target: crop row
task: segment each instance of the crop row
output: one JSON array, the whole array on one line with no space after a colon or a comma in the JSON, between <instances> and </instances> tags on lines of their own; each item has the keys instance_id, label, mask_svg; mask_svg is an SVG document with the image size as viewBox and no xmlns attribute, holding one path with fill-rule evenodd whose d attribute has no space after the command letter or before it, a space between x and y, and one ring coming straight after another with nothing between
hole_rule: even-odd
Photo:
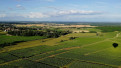
<instances>
[{"instance_id":1,"label":"crop row","mask_svg":"<svg viewBox=\"0 0 121 68\"><path fill-rule=\"evenodd\" d=\"M48 46L44 45L42 46L38 46L27 48L16 50L8 52L12 54L13 54L22 58L26 58L31 57L38 54L41 54L52 51L56 51L57 49L61 49L55 46Z\"/></svg>"},{"instance_id":2,"label":"crop row","mask_svg":"<svg viewBox=\"0 0 121 68\"><path fill-rule=\"evenodd\" d=\"M76 68L74 67L79 68L113 68L111 66L107 66L103 65L95 64L84 62L78 61L76 61L72 63L69 67L70 68Z\"/></svg>"},{"instance_id":3,"label":"crop row","mask_svg":"<svg viewBox=\"0 0 121 68\"><path fill-rule=\"evenodd\" d=\"M11 61L18 59L20 59L18 57L8 53L0 53L0 63L3 63Z\"/></svg>"},{"instance_id":4,"label":"crop row","mask_svg":"<svg viewBox=\"0 0 121 68\"><path fill-rule=\"evenodd\" d=\"M59 51L54 51L47 53L36 55L29 58L30 59L34 61L37 60L44 58L56 56L56 54L59 54L65 52L67 50L57 50Z\"/></svg>"},{"instance_id":5,"label":"crop row","mask_svg":"<svg viewBox=\"0 0 121 68\"><path fill-rule=\"evenodd\" d=\"M52 66L47 64L39 63L27 60L22 60L14 62L13 62L9 64L1 65L0 64L0 68L57 68L59 67Z\"/></svg>"},{"instance_id":6,"label":"crop row","mask_svg":"<svg viewBox=\"0 0 121 68\"><path fill-rule=\"evenodd\" d=\"M62 67L72 62L74 60L70 59L58 58L52 57L48 57L50 58L47 58L43 60L39 61L40 62L48 64L55 66Z\"/></svg>"}]
</instances>

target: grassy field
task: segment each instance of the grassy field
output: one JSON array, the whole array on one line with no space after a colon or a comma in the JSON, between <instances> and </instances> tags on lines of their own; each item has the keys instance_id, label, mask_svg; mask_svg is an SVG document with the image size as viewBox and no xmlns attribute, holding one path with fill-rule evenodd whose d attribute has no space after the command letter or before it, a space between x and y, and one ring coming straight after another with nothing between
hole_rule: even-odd
<instances>
[{"instance_id":1,"label":"grassy field","mask_svg":"<svg viewBox=\"0 0 121 68\"><path fill-rule=\"evenodd\" d=\"M0 29L0 35L3 35L8 34L6 32L2 32Z\"/></svg>"},{"instance_id":2,"label":"grassy field","mask_svg":"<svg viewBox=\"0 0 121 68\"><path fill-rule=\"evenodd\" d=\"M46 37L36 36L27 37L23 36L10 36L4 35L0 35L0 47L6 46L16 45L17 43L29 41L41 39L45 38ZM2 46L2 45L3 45L4 46Z\"/></svg>"},{"instance_id":3,"label":"grassy field","mask_svg":"<svg viewBox=\"0 0 121 68\"><path fill-rule=\"evenodd\" d=\"M101 33L103 34L102 36L98 35L97 37L96 33L73 33L57 38L53 38L36 40L32 41L17 43L17 44L13 46L9 46L5 47L0 50L0 68L76 68L74 67L79 68L120 68L121 66L121 45L120 47L121 43L120 44L121 37L120 33L116 32L109 32L105 33ZM120 45L116 48L115 48L111 45L116 42ZM77 37L74 39L70 39L70 37ZM1 39L2 39L1 35L0 38ZM93 28L92 30L94 30ZM97 31L96 29L95 31ZM3 34L2 36L4 36ZM37 38L39 38L38 36ZM30 37L29 39L31 39Z\"/></svg>"}]
</instances>

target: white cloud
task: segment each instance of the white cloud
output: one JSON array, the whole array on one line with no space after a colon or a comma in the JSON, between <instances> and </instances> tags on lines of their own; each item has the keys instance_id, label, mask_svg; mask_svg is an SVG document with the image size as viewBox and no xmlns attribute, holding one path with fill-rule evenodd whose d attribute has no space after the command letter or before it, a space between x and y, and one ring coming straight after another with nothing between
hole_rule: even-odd
<instances>
[{"instance_id":1,"label":"white cloud","mask_svg":"<svg viewBox=\"0 0 121 68\"><path fill-rule=\"evenodd\" d=\"M0 18L6 17L6 14L0 14Z\"/></svg>"},{"instance_id":2,"label":"white cloud","mask_svg":"<svg viewBox=\"0 0 121 68\"><path fill-rule=\"evenodd\" d=\"M34 12L24 13L23 14L19 13L7 14L8 15L6 16L13 17L18 17L31 18L50 18L63 17L87 17L97 15L102 15L103 13L104 12L92 11L76 10L64 10L66 11L62 10L64 11L49 12L45 13L38 12ZM0 17L5 17L6 15L1 15ZM22 5L17 5L17 7L20 7Z\"/></svg>"},{"instance_id":3,"label":"white cloud","mask_svg":"<svg viewBox=\"0 0 121 68\"><path fill-rule=\"evenodd\" d=\"M50 12L46 13L36 12L31 12L26 14L22 14L18 15L26 18L45 18L52 17L61 16L59 17L64 16L71 16L69 15L74 16L72 15L76 16L80 16L85 15L83 16L88 15L98 15L102 13L102 12L91 11L87 11L81 10L82 11L74 10L67 10L69 11L64 11ZM19 6L19 5L18 4L18 6Z\"/></svg>"},{"instance_id":4,"label":"white cloud","mask_svg":"<svg viewBox=\"0 0 121 68\"><path fill-rule=\"evenodd\" d=\"M57 10L62 11L62 9L56 7L50 6L44 8L47 8Z\"/></svg>"},{"instance_id":5,"label":"white cloud","mask_svg":"<svg viewBox=\"0 0 121 68\"><path fill-rule=\"evenodd\" d=\"M94 11L90 11L78 10L68 10L66 11L60 11L52 13L49 14L52 16L56 16L69 15L97 15L102 13L103 12Z\"/></svg>"},{"instance_id":6,"label":"white cloud","mask_svg":"<svg viewBox=\"0 0 121 68\"><path fill-rule=\"evenodd\" d=\"M20 15L21 16L22 16L26 18L42 18L49 17L49 16L42 13L36 12L29 12L31 13Z\"/></svg>"},{"instance_id":7,"label":"white cloud","mask_svg":"<svg viewBox=\"0 0 121 68\"><path fill-rule=\"evenodd\" d=\"M83 15L88 14L94 14L99 12L91 11L82 11L84 10L80 11L74 10L70 10L68 11L62 11L58 12L60 15L63 14L61 15L65 14L63 15L67 14L65 15L72 14L85 14Z\"/></svg>"},{"instance_id":8,"label":"white cloud","mask_svg":"<svg viewBox=\"0 0 121 68\"><path fill-rule=\"evenodd\" d=\"M25 9L26 8L21 5L16 5L16 8L20 9L25 10Z\"/></svg>"},{"instance_id":9,"label":"white cloud","mask_svg":"<svg viewBox=\"0 0 121 68\"><path fill-rule=\"evenodd\" d=\"M18 8L23 6L19 5L16 5L17 8L18 6Z\"/></svg>"}]
</instances>

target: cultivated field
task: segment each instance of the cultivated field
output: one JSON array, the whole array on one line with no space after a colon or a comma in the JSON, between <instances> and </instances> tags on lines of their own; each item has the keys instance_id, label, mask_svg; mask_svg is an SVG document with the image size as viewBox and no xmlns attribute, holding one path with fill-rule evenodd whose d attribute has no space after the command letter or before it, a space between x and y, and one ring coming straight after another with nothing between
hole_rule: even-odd
<instances>
[{"instance_id":1,"label":"cultivated field","mask_svg":"<svg viewBox=\"0 0 121 68\"><path fill-rule=\"evenodd\" d=\"M64 28L69 27L67 28L78 27L95 27L97 26L85 25L71 25L59 24L14 24L15 26L20 27L51 27L60 28Z\"/></svg>"},{"instance_id":2,"label":"cultivated field","mask_svg":"<svg viewBox=\"0 0 121 68\"><path fill-rule=\"evenodd\" d=\"M3 48L0 49L0 68L76 68L74 67L79 68L120 68L121 66L121 46L120 39L121 41L121 36L120 32L116 31L114 32L110 32L102 33L100 31L102 30L91 28L93 29L89 28L84 30L93 31L91 30L96 31L101 33L96 34L98 33L72 33L58 37L59 38L48 38L44 39L41 37L35 36L37 37L31 38L33 37L23 37L22 39L17 39L19 40L26 40L26 42L21 42L16 44L12 46L7 46ZM7 36L2 34L1 36L0 34L0 39L2 39L2 42L0 42L1 43L6 41L10 42L14 42L19 36L14 36L16 37L10 36L8 38ZM114 48L112 44L114 43L118 43L120 45L116 48ZM13 39L10 37L13 37L14 40L13 41L9 39ZM3 39L3 37L7 37L6 39ZM76 37L73 39L71 39L71 37ZM32 39L33 40L28 40L28 39ZM39 40L36 40L37 39Z\"/></svg>"}]
</instances>

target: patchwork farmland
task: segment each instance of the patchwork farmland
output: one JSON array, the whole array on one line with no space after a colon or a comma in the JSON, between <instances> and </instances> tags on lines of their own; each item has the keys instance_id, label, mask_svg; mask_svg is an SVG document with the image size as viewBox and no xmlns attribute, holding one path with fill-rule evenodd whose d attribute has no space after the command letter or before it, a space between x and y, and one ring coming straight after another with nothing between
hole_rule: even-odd
<instances>
[{"instance_id":1,"label":"patchwork farmland","mask_svg":"<svg viewBox=\"0 0 121 68\"><path fill-rule=\"evenodd\" d=\"M11 36L7 35L1 31L0 40L0 44L5 43L3 42L9 43L17 41L23 41L25 42L20 42L13 45L12 43L10 46L1 47L0 50L0 68L76 68L74 67L79 68L120 68L121 66L121 45L120 41L121 39L121 35L119 31L106 32L102 33L101 34L101 30L94 28L88 28L84 30L92 31L90 30L97 31L99 32L97 33L90 33L92 32L85 33L81 32L77 33L72 33L74 32L64 35L59 36L61 37L53 38L47 38L39 36L32 36L28 37L22 36ZM119 46L116 48L113 47L112 43L118 43ZM75 29L77 30L76 27Z\"/></svg>"}]
</instances>

